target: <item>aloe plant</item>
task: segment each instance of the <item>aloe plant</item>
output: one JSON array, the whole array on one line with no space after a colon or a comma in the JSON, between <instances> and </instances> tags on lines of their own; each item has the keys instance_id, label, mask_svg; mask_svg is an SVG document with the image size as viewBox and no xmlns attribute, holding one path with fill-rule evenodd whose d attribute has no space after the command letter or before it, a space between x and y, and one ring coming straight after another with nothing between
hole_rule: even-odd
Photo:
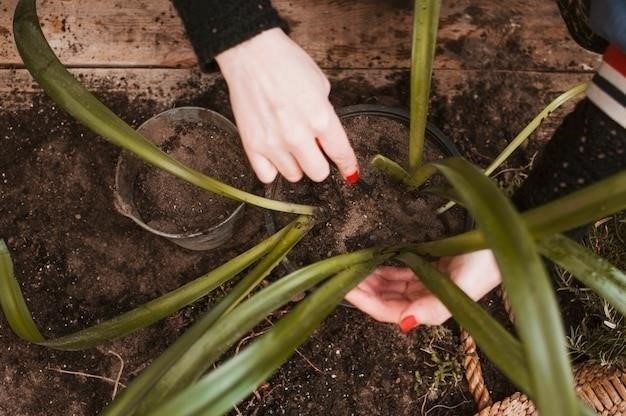
<instances>
[{"instance_id":1,"label":"aloe plant","mask_svg":"<svg viewBox=\"0 0 626 416\"><path fill-rule=\"evenodd\" d=\"M68 112L116 145L129 149L145 160L207 190L272 209L306 214L263 242L193 282L117 318L58 339L46 340L35 325L14 276L7 246L0 240L0 303L11 328L24 340L57 349L82 349L131 332L152 323L209 293L212 289L250 268L237 285L208 311L142 373L104 411L104 415L218 415L227 412L275 371L328 315L350 289L379 264L394 258L412 268L424 283L449 309L455 319L474 336L482 350L517 386L534 400L542 414L565 416L594 414L576 399L563 329L553 291L539 256L544 256L563 267L625 314L626 310L626 274L559 233L626 209L626 172L621 172L560 199L519 215L502 192L476 167L459 157L423 165L421 161L421 137L419 131L425 120L430 69L417 78L412 103L421 103L421 109L412 112L409 171L380 157L374 162L414 187L435 173L443 174L453 190L429 190L453 198L468 209L478 223L476 230L436 241L387 247L375 247L326 259L304 267L258 291L258 285L314 225L316 208L276 202L245 194L194 171L162 154L90 95L59 63L39 29L34 0L19 0L14 22L15 39L25 64L42 87ZM424 258L464 253L487 247L493 250L516 316L517 335L511 334L463 293L446 275L432 267ZM228 348L266 316L289 301L294 294L318 287L270 330L235 356L203 376ZM415 36L413 55L429 61L419 68L432 68L432 51L440 1L417 0L415 22L428 26ZM580 92L580 86L568 93L566 98ZM527 128L519 137L530 134Z\"/></svg>"}]
</instances>

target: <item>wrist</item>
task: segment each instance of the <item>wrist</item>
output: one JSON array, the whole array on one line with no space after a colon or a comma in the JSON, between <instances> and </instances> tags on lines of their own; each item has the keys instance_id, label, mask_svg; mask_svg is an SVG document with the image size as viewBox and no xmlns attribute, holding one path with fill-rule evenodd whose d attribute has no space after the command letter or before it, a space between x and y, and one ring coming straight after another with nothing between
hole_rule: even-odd
<instances>
[{"instance_id":1,"label":"wrist","mask_svg":"<svg viewBox=\"0 0 626 416\"><path fill-rule=\"evenodd\" d=\"M256 56L261 56L274 45L276 41L287 36L283 30L279 27L275 27L270 29L263 31L249 39L242 42L216 55L215 59L223 73L230 72L235 69L248 62Z\"/></svg>"}]
</instances>

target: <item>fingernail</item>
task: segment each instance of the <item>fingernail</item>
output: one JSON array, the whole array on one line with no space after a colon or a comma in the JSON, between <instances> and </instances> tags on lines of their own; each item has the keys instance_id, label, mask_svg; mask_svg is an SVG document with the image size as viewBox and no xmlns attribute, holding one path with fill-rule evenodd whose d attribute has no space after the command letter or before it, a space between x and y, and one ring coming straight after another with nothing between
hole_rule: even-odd
<instances>
[{"instance_id":1,"label":"fingernail","mask_svg":"<svg viewBox=\"0 0 626 416\"><path fill-rule=\"evenodd\" d=\"M400 329L403 333L407 333L413 329L417 326L418 326L418 322L414 316L410 315L402 319L399 325Z\"/></svg>"},{"instance_id":2,"label":"fingernail","mask_svg":"<svg viewBox=\"0 0 626 416\"><path fill-rule=\"evenodd\" d=\"M358 182L360 177L359 171L358 170L353 173L349 175L346 177L346 181L347 183L352 185Z\"/></svg>"}]
</instances>

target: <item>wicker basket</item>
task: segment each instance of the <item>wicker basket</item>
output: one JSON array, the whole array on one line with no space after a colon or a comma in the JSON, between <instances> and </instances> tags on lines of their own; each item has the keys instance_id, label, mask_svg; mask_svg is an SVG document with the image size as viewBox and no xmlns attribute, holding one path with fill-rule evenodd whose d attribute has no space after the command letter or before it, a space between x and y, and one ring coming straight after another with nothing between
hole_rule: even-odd
<instances>
[{"instance_id":1,"label":"wicker basket","mask_svg":"<svg viewBox=\"0 0 626 416\"><path fill-rule=\"evenodd\" d=\"M574 367L574 373L577 395L601 416L626 416L626 373L619 368L606 366L595 363L584 363ZM492 404L488 390L485 384L474 340L466 331L461 330L461 345L464 355L464 364L466 379L479 411L475 416L538 416L538 412L530 399L525 395L518 392L507 398ZM511 320L515 321L506 294L500 291L504 306Z\"/></svg>"},{"instance_id":2,"label":"wicker basket","mask_svg":"<svg viewBox=\"0 0 626 416\"><path fill-rule=\"evenodd\" d=\"M597 364L584 364L575 368L576 389L579 396L602 416L611 416L626 415L626 374L619 369L601 366ZM520 393L515 394L480 411L476 416L537 416L538 414L532 402L524 395Z\"/></svg>"}]
</instances>

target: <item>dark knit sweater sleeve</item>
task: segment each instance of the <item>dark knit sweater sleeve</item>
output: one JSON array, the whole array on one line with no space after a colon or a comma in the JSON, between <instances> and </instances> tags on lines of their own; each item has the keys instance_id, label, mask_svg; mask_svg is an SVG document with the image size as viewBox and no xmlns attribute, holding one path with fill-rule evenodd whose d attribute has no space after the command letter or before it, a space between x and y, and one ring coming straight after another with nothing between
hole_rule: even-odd
<instances>
[{"instance_id":1,"label":"dark knit sweater sleeve","mask_svg":"<svg viewBox=\"0 0 626 416\"><path fill-rule=\"evenodd\" d=\"M514 204L522 211L539 206L582 188L602 179L626 169L626 130L602 111L586 97L576 107L571 113L566 116L549 141L525 181L512 197ZM579 239L584 235L580 229L571 235Z\"/></svg>"},{"instance_id":2,"label":"dark knit sweater sleeve","mask_svg":"<svg viewBox=\"0 0 626 416\"><path fill-rule=\"evenodd\" d=\"M195 51L202 69L207 70L211 68L211 63L216 55L240 43L253 37L262 31L276 27L287 29L287 25L272 6L270 0L173 0L174 5L183 21L187 34Z\"/></svg>"}]
</instances>

